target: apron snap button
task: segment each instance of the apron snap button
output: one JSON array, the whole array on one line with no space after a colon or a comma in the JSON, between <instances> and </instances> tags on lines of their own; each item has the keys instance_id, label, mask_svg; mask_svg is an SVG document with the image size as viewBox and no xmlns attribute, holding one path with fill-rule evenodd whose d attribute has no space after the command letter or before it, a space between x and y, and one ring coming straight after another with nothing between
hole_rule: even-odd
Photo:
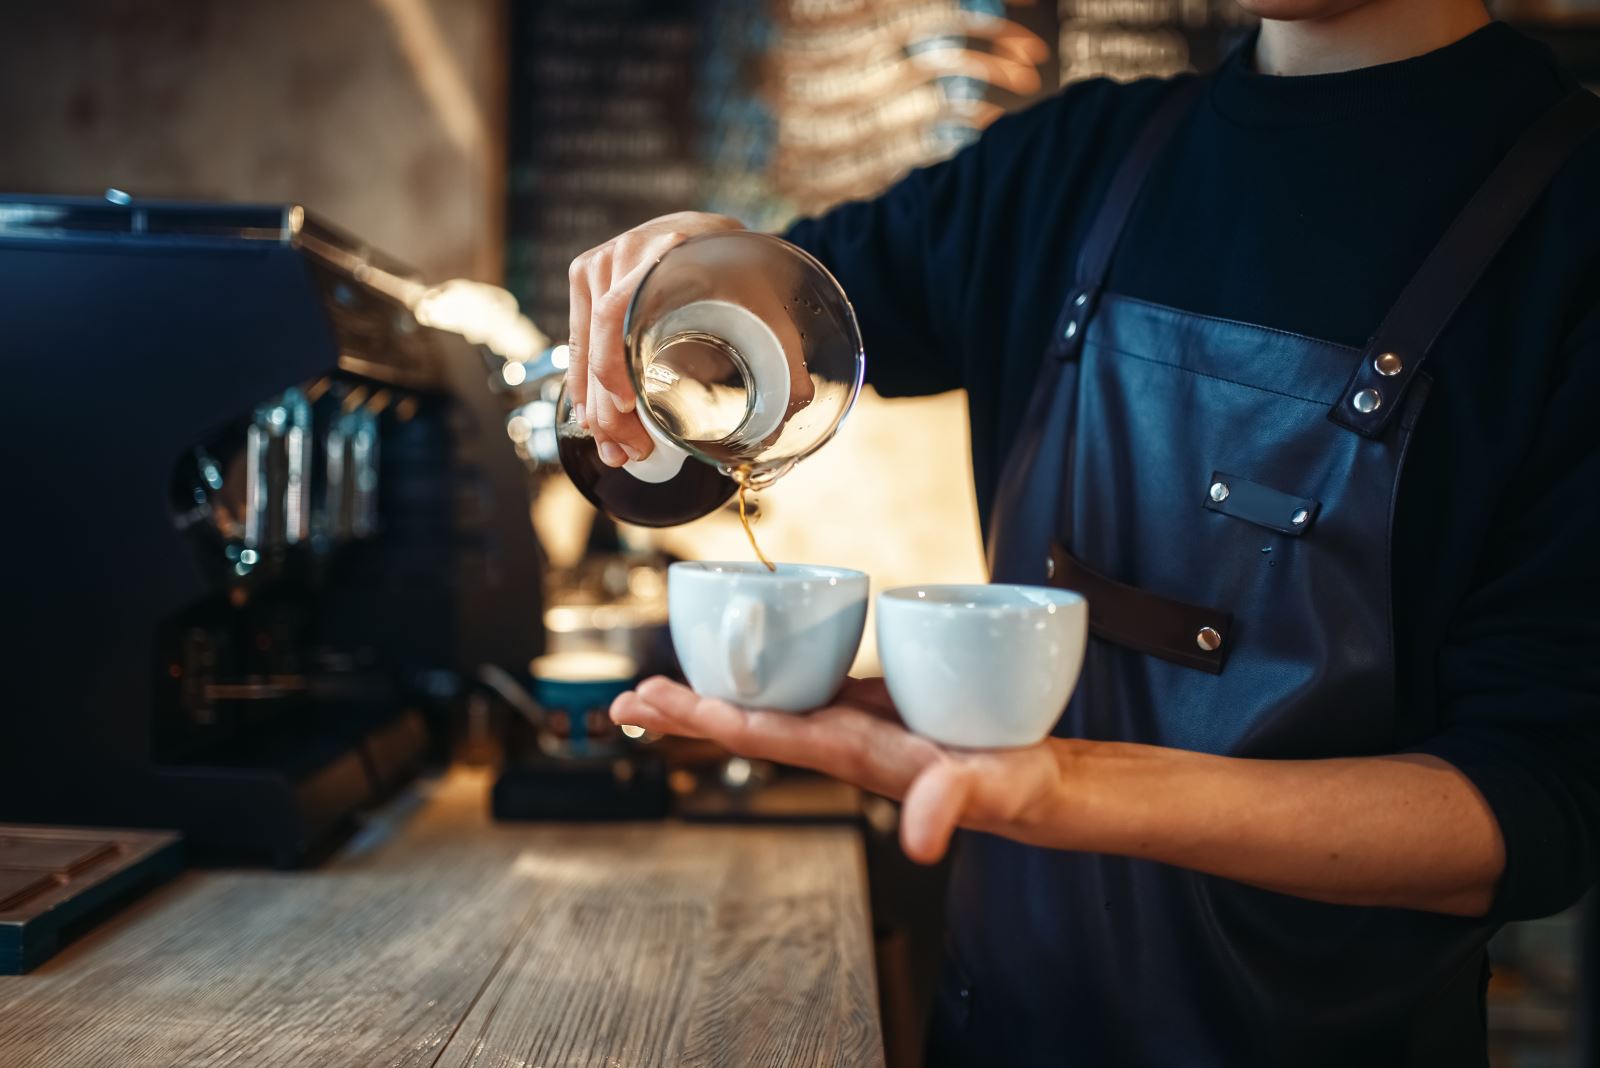
<instances>
[{"instance_id":1,"label":"apron snap button","mask_svg":"<svg viewBox=\"0 0 1600 1068\"><path fill-rule=\"evenodd\" d=\"M1357 392L1352 398L1351 403L1357 412L1364 414L1369 414L1377 410L1382 402L1381 394L1375 389L1368 388Z\"/></svg>"},{"instance_id":2,"label":"apron snap button","mask_svg":"<svg viewBox=\"0 0 1600 1068\"><path fill-rule=\"evenodd\" d=\"M1308 510L1303 508L1294 512L1291 518L1291 523L1296 526L1302 526L1309 520L1309 514Z\"/></svg>"},{"instance_id":3,"label":"apron snap button","mask_svg":"<svg viewBox=\"0 0 1600 1068\"><path fill-rule=\"evenodd\" d=\"M1069 340L1075 337L1078 330L1078 325L1076 321L1069 321L1064 330L1064 338Z\"/></svg>"},{"instance_id":4,"label":"apron snap button","mask_svg":"<svg viewBox=\"0 0 1600 1068\"><path fill-rule=\"evenodd\" d=\"M1214 628L1207 626L1200 629L1196 636L1196 644L1203 650L1207 652L1213 652L1220 648L1222 641L1220 633Z\"/></svg>"},{"instance_id":5,"label":"apron snap button","mask_svg":"<svg viewBox=\"0 0 1600 1068\"><path fill-rule=\"evenodd\" d=\"M1210 498L1215 502L1223 502L1229 495L1230 491L1228 486L1224 483L1219 481L1211 485L1209 492Z\"/></svg>"},{"instance_id":6,"label":"apron snap button","mask_svg":"<svg viewBox=\"0 0 1600 1068\"><path fill-rule=\"evenodd\" d=\"M1396 353L1388 352L1378 355L1374 361L1374 367L1382 376L1391 377L1400 373L1403 369L1403 361Z\"/></svg>"},{"instance_id":7,"label":"apron snap button","mask_svg":"<svg viewBox=\"0 0 1600 1068\"><path fill-rule=\"evenodd\" d=\"M1078 307L1082 307L1087 304L1088 298L1087 293L1080 293L1074 300L1074 305Z\"/></svg>"}]
</instances>

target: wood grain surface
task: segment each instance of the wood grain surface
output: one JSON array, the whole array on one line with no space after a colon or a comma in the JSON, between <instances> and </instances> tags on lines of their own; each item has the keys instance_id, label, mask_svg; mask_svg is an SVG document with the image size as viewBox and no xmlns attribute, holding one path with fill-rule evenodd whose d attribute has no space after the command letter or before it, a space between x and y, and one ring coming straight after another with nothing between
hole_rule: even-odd
<instances>
[{"instance_id":1,"label":"wood grain surface","mask_svg":"<svg viewBox=\"0 0 1600 1068\"><path fill-rule=\"evenodd\" d=\"M568 826L491 824L482 774L462 769L401 798L325 866L306 872L192 871L106 922L29 975L0 978L0 1064L7 1068L112 1064L127 1068L154 1066L541 1068L667 1066L869 1066L882 1064L861 844L853 829L652 824Z\"/></svg>"}]
</instances>

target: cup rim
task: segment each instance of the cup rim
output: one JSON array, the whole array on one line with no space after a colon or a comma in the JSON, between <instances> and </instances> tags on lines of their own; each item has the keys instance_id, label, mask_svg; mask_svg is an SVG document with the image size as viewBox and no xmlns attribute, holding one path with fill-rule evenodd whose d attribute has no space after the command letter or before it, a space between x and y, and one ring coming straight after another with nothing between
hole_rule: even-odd
<instances>
[{"instance_id":1,"label":"cup rim","mask_svg":"<svg viewBox=\"0 0 1600 1068\"><path fill-rule=\"evenodd\" d=\"M905 606L915 611L954 611L992 615L1032 615L1043 611L1053 614L1057 608L1087 605L1086 598L1078 591L1034 585L998 583L932 583L891 588L878 592L879 602ZM987 600L998 591L1024 594L1025 600ZM935 591L945 596L933 599L926 595Z\"/></svg>"},{"instance_id":2,"label":"cup rim","mask_svg":"<svg viewBox=\"0 0 1600 1068\"><path fill-rule=\"evenodd\" d=\"M752 561L710 560L673 561L668 567L669 579L673 575L703 575L754 576L766 581L798 582L832 580L836 583L846 581L869 582L869 576L863 571L827 565L774 561L777 571L770 573L762 563Z\"/></svg>"}]
</instances>

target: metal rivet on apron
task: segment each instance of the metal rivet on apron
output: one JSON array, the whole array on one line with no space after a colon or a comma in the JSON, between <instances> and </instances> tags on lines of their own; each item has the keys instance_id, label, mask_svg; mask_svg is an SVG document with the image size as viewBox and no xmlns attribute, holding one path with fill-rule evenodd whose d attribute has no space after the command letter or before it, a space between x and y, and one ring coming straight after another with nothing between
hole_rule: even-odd
<instances>
[{"instance_id":1,"label":"metal rivet on apron","mask_svg":"<svg viewBox=\"0 0 1600 1068\"><path fill-rule=\"evenodd\" d=\"M1076 336L1078 329L1078 325L1076 321L1069 321L1064 330L1064 337L1069 340Z\"/></svg>"},{"instance_id":2,"label":"metal rivet on apron","mask_svg":"<svg viewBox=\"0 0 1600 1068\"><path fill-rule=\"evenodd\" d=\"M1392 352L1386 352L1376 357L1374 361L1374 367L1382 375L1389 377L1399 374L1403 369L1403 361L1398 355Z\"/></svg>"},{"instance_id":3,"label":"metal rivet on apron","mask_svg":"<svg viewBox=\"0 0 1600 1068\"><path fill-rule=\"evenodd\" d=\"M1377 410L1382 402L1381 394L1375 389L1368 388L1357 392L1352 398L1351 403L1355 410L1363 414L1369 414Z\"/></svg>"},{"instance_id":4,"label":"metal rivet on apron","mask_svg":"<svg viewBox=\"0 0 1600 1068\"><path fill-rule=\"evenodd\" d=\"M1078 307L1082 307L1087 304L1088 297L1087 293L1080 293L1074 300L1074 305Z\"/></svg>"},{"instance_id":5,"label":"metal rivet on apron","mask_svg":"<svg viewBox=\"0 0 1600 1068\"><path fill-rule=\"evenodd\" d=\"M1300 509L1295 512L1291 518L1292 524L1296 526L1302 526L1309 520L1309 512L1305 509Z\"/></svg>"},{"instance_id":6,"label":"metal rivet on apron","mask_svg":"<svg viewBox=\"0 0 1600 1068\"><path fill-rule=\"evenodd\" d=\"M1196 644L1203 650L1207 652L1216 651L1222 644L1221 634L1214 628L1207 626L1200 629L1196 636Z\"/></svg>"},{"instance_id":7,"label":"metal rivet on apron","mask_svg":"<svg viewBox=\"0 0 1600 1068\"><path fill-rule=\"evenodd\" d=\"M1055 573L1056 567L1055 558L1052 556L1046 558L1045 567L1047 578L1053 578Z\"/></svg>"},{"instance_id":8,"label":"metal rivet on apron","mask_svg":"<svg viewBox=\"0 0 1600 1068\"><path fill-rule=\"evenodd\" d=\"M1228 486L1224 483L1219 481L1211 485L1209 492L1210 498L1215 502L1223 502L1229 495L1230 491Z\"/></svg>"}]
</instances>

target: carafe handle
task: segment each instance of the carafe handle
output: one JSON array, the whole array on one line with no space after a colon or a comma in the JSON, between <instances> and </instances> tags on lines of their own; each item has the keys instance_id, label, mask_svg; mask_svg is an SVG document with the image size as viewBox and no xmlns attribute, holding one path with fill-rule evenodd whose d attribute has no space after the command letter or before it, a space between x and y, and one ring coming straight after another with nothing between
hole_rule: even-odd
<instances>
[{"instance_id":1,"label":"carafe handle","mask_svg":"<svg viewBox=\"0 0 1600 1068\"><path fill-rule=\"evenodd\" d=\"M661 483L669 481L677 475L690 454L666 437L656 426L654 420L641 416L641 422L654 443L654 448L649 455L640 460L630 460L623 465L623 470L636 478L649 483Z\"/></svg>"}]
</instances>

